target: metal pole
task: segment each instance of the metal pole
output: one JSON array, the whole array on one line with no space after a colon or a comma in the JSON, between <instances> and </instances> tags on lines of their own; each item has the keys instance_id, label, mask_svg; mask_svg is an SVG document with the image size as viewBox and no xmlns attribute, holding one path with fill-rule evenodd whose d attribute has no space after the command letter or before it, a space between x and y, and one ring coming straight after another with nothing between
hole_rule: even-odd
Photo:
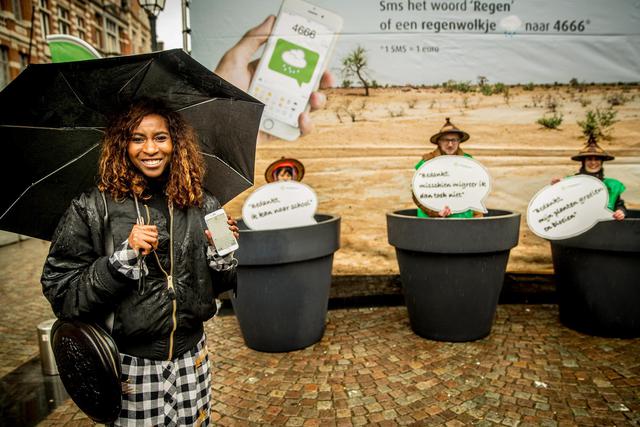
<instances>
[{"instance_id":1,"label":"metal pole","mask_svg":"<svg viewBox=\"0 0 640 427\"><path fill-rule=\"evenodd\" d=\"M157 17L153 14L149 13L148 15L150 26L152 51L157 51L158 49L157 39L156 28L156 21Z\"/></svg>"},{"instance_id":2,"label":"metal pole","mask_svg":"<svg viewBox=\"0 0 640 427\"><path fill-rule=\"evenodd\" d=\"M190 0L182 0L182 24L183 32L182 30L183 40L183 49L189 54L191 54L191 41L190 14L189 6L190 4Z\"/></svg>"},{"instance_id":3,"label":"metal pole","mask_svg":"<svg viewBox=\"0 0 640 427\"><path fill-rule=\"evenodd\" d=\"M32 51L34 32L34 25L36 10L36 4L32 2L32 9L31 24L29 40L29 47L28 56L29 54L28 61L30 65L32 62Z\"/></svg>"}]
</instances>

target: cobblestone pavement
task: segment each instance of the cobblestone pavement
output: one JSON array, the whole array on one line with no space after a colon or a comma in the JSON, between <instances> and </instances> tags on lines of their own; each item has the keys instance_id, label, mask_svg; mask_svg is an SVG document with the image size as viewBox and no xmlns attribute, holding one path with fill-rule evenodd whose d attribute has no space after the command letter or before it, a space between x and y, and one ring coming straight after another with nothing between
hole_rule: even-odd
<instances>
[{"instance_id":1,"label":"cobblestone pavement","mask_svg":"<svg viewBox=\"0 0 640 427\"><path fill-rule=\"evenodd\" d=\"M49 242L33 239L0 247L0 299L1 303L0 318L0 378L39 354L37 336L37 327L40 322L54 317L49 304L42 294L40 279L44 262L49 249Z\"/></svg>"},{"instance_id":2,"label":"cobblestone pavement","mask_svg":"<svg viewBox=\"0 0 640 427\"><path fill-rule=\"evenodd\" d=\"M364 308L332 310L328 313L326 331L321 341L305 349L288 353L262 353L246 348L235 316L216 317L206 325L213 370L213 423L225 426L414 425L601 426L640 425L640 339L613 339L588 336L568 329L559 323L557 305L499 305L492 333L487 338L469 343L450 343L427 340L412 333L405 307ZM38 280L40 267L21 267L43 257L46 252L37 241L27 241L22 248L0 247L0 297L10 301L4 310L0 343L3 375L37 354L36 323L51 316L49 306L41 296ZM68 400L38 425L45 426L87 426L94 425ZM19 344L25 347L18 352L7 347Z\"/></svg>"}]
</instances>

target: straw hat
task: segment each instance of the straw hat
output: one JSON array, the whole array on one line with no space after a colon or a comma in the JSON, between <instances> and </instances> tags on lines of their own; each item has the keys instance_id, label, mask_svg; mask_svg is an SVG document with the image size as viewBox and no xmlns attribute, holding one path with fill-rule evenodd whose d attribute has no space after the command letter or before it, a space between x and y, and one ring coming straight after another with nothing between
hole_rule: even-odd
<instances>
[{"instance_id":1,"label":"straw hat","mask_svg":"<svg viewBox=\"0 0 640 427\"><path fill-rule=\"evenodd\" d=\"M469 134L461 130L451 123L449 118L447 116L446 122L438 133L434 134L430 139L430 143L437 144L439 139L443 134L450 133L456 133L460 135L460 142L464 142L470 138Z\"/></svg>"},{"instance_id":2,"label":"straw hat","mask_svg":"<svg viewBox=\"0 0 640 427\"><path fill-rule=\"evenodd\" d=\"M278 170L284 167L290 167L292 170L293 180L301 181L305 173L305 169L302 163L297 159L281 157L281 159L275 161L268 166L265 172L265 178L268 183L277 181L277 176Z\"/></svg>"},{"instance_id":3,"label":"straw hat","mask_svg":"<svg viewBox=\"0 0 640 427\"><path fill-rule=\"evenodd\" d=\"M603 161L613 160L615 157L611 155L604 150L597 144L594 136L591 136L588 141L586 145L581 149L577 155L571 157L571 159L577 161L581 161L587 157L599 157Z\"/></svg>"}]
</instances>

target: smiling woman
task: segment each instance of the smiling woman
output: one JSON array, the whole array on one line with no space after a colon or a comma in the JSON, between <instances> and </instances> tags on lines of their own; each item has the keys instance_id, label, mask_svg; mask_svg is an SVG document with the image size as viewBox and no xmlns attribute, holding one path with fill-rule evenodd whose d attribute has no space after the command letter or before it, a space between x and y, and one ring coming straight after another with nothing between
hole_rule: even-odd
<instances>
[{"instance_id":1,"label":"smiling woman","mask_svg":"<svg viewBox=\"0 0 640 427\"><path fill-rule=\"evenodd\" d=\"M100 163L100 182L98 186L101 191L111 194L117 200L132 196L145 200L151 198L149 184L161 183L165 194L174 205L180 208L186 208L192 205L200 206L204 195L201 185L204 174L203 156L198 149L195 132L178 113L171 111L160 101L149 99L142 99L132 104L127 112L117 117L106 131ZM124 152L129 162L121 160Z\"/></svg>"},{"instance_id":2,"label":"smiling woman","mask_svg":"<svg viewBox=\"0 0 640 427\"><path fill-rule=\"evenodd\" d=\"M134 166L138 168L143 174L149 178L157 178L161 176L171 161L173 146L166 121L162 116L155 114L151 114L144 117L138 126L133 132L128 145L127 150L129 157Z\"/></svg>"},{"instance_id":3,"label":"smiling woman","mask_svg":"<svg viewBox=\"0 0 640 427\"><path fill-rule=\"evenodd\" d=\"M215 299L219 293L236 287L234 253L221 257L212 248L212 236L205 231L204 216L220 208L219 202L203 188L204 164L193 129L179 113L171 110L161 101L147 98L135 100L106 127L102 143L98 186L74 199L56 230L42 276L43 291L59 319L78 319L98 322L113 311L112 336L119 354L122 382L128 384L122 396L121 410L114 426L126 425L143 420L149 425L208 425L210 406L210 375L203 323L216 313ZM228 219L228 228L238 236L235 221Z\"/></svg>"}]
</instances>

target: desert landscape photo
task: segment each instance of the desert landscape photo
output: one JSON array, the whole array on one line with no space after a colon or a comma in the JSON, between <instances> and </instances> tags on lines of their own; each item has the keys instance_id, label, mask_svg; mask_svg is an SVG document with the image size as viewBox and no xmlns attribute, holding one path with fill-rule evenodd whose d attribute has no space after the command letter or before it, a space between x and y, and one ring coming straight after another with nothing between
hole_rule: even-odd
<instances>
[{"instance_id":1,"label":"desert landscape photo","mask_svg":"<svg viewBox=\"0 0 640 427\"><path fill-rule=\"evenodd\" d=\"M434 87L407 87L373 88L367 97L363 88L338 88L325 91L328 101L325 108L311 114L316 127L313 133L293 142L277 140L260 141L256 155L255 185L225 207L233 217L240 218L243 201L259 186L265 184L264 171L271 162L283 156L298 158L307 167L303 182L315 189L319 201L318 212L341 216L341 249L335 254L333 274L367 276L399 274L394 249L387 241L385 213L414 207L411 194L411 182L416 164L424 153L436 148L429 141L430 136L438 132L447 117L458 127L472 136L460 146L489 170L492 180L490 193L485 202L487 208L510 210L521 214L520 242L511 252L507 272L529 274L547 274L553 272L549 243L533 234L526 226L526 212L529 200L553 178L576 174L580 163L570 160L588 141L582 131L588 115L604 118L599 145L615 156L615 160L604 163L605 176L621 180L628 187L622 196L629 209L639 209L640 202L640 88L633 84L585 84L574 81L566 84L507 86L485 82L474 84L450 82Z\"/></svg>"}]
</instances>

